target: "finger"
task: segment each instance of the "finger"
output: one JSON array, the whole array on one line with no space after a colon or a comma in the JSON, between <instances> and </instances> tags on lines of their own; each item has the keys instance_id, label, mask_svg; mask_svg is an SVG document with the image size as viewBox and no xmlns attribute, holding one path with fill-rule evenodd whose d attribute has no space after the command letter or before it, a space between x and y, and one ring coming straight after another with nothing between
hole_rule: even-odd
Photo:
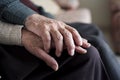
<instances>
[{"instance_id":1,"label":"finger","mask_svg":"<svg viewBox=\"0 0 120 80\"><path fill-rule=\"evenodd\" d=\"M88 44L88 40L87 40L83 38L82 37L83 43L82 47L87 48L88 48L92 45L89 43Z\"/></svg>"},{"instance_id":2,"label":"finger","mask_svg":"<svg viewBox=\"0 0 120 80\"><path fill-rule=\"evenodd\" d=\"M51 46L51 37L49 32L47 31L46 31L42 33L41 36L43 42L44 48L44 49L48 54Z\"/></svg>"},{"instance_id":3,"label":"finger","mask_svg":"<svg viewBox=\"0 0 120 80\"><path fill-rule=\"evenodd\" d=\"M56 49L56 56L59 57L61 56L61 53L63 49L63 37L60 32L56 30L51 30L53 31L50 31L53 39L54 41L54 42Z\"/></svg>"},{"instance_id":4,"label":"finger","mask_svg":"<svg viewBox=\"0 0 120 80\"><path fill-rule=\"evenodd\" d=\"M76 46L75 49L75 51L81 54L83 54L87 53L87 50L79 46Z\"/></svg>"},{"instance_id":5,"label":"finger","mask_svg":"<svg viewBox=\"0 0 120 80\"><path fill-rule=\"evenodd\" d=\"M36 48L35 51L36 49L35 56L36 56L41 59L49 66L54 70L57 71L58 69L58 64L56 60L52 57L49 55L44 51L42 49Z\"/></svg>"},{"instance_id":6,"label":"finger","mask_svg":"<svg viewBox=\"0 0 120 80\"><path fill-rule=\"evenodd\" d=\"M81 46L82 44L82 39L80 35L77 30L72 27L68 25L67 24L65 28L67 29L72 33L74 41L75 41L75 43L77 46Z\"/></svg>"},{"instance_id":7,"label":"finger","mask_svg":"<svg viewBox=\"0 0 120 80\"><path fill-rule=\"evenodd\" d=\"M75 46L72 35L67 29L62 29L61 27L60 31L63 36L63 39L65 43L66 48L67 47L68 52L72 57L74 55L75 47Z\"/></svg>"}]
</instances>

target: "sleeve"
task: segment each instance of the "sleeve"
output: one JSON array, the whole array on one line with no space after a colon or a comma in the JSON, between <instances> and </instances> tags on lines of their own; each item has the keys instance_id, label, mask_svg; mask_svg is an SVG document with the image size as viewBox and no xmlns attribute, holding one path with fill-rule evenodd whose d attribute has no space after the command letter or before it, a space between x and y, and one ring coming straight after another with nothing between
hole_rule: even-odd
<instances>
[{"instance_id":1,"label":"sleeve","mask_svg":"<svg viewBox=\"0 0 120 80\"><path fill-rule=\"evenodd\" d=\"M14 45L20 45L21 47L21 31L23 26L21 25L15 25L7 23L1 22L0 20L0 44Z\"/></svg>"},{"instance_id":2,"label":"sleeve","mask_svg":"<svg viewBox=\"0 0 120 80\"><path fill-rule=\"evenodd\" d=\"M35 13L37 13L23 4L18 0L0 0L0 20L11 23L18 24L24 24L25 19L29 16Z\"/></svg>"}]
</instances>

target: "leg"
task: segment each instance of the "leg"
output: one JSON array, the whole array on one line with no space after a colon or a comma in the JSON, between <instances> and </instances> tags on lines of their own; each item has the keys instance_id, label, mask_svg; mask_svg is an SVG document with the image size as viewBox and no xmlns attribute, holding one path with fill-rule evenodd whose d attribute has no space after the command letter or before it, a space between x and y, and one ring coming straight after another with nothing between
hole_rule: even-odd
<instances>
[{"instance_id":1,"label":"leg","mask_svg":"<svg viewBox=\"0 0 120 80\"><path fill-rule=\"evenodd\" d=\"M55 57L58 61L60 65L60 69L57 71L56 72L52 71L47 71L48 69L44 66L44 68L42 68L43 66L39 66L39 68L38 68L32 73L27 77L23 80L74 80L72 79L79 80L89 80L87 79L92 80L109 80L106 72L105 71L104 66L101 61L98 51L93 47L92 47L88 49L88 53L84 55L80 55L79 53L76 53L76 55L72 57L71 57L67 55L67 51L64 51L62 56L59 58Z\"/></svg>"},{"instance_id":2,"label":"leg","mask_svg":"<svg viewBox=\"0 0 120 80\"><path fill-rule=\"evenodd\" d=\"M104 64L109 75L111 80L120 80L120 75L119 77L120 73L120 68L119 68L120 66L117 61L116 58L115 54L112 50L107 43L107 41L106 41L104 36L101 31L97 26L90 24L89 25L87 24L73 23L75 24L69 24L72 26L78 30L78 31L81 35L82 36L83 36L89 40L89 42L97 48L100 54L102 60Z\"/></svg>"}]
</instances>

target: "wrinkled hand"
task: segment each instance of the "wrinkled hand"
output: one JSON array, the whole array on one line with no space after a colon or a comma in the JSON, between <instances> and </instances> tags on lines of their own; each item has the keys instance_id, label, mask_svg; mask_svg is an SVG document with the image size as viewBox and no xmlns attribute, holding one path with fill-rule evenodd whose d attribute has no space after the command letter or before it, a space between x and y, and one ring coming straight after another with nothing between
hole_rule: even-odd
<instances>
[{"instance_id":1,"label":"wrinkled hand","mask_svg":"<svg viewBox=\"0 0 120 80\"><path fill-rule=\"evenodd\" d=\"M22 32L22 45L32 54L37 57L41 59L49 66L56 71L57 69L58 71L58 65L57 61L43 50L43 43L40 37L33 33L27 30L23 29Z\"/></svg>"},{"instance_id":2,"label":"wrinkled hand","mask_svg":"<svg viewBox=\"0 0 120 80\"><path fill-rule=\"evenodd\" d=\"M33 55L44 61L44 62L54 70L56 70L54 71L58 70L58 66L59 67L57 62L54 58L44 51L43 46L43 42L41 38L37 35L27 30L23 29L22 30L22 45ZM83 42L84 40L83 44L84 46L85 47L89 46L85 44L84 43L85 43L88 41L84 39ZM78 48L76 45L76 51L79 52L80 52L79 48L82 48L78 46ZM54 44L52 41L52 46L54 46Z\"/></svg>"},{"instance_id":3,"label":"wrinkled hand","mask_svg":"<svg viewBox=\"0 0 120 80\"><path fill-rule=\"evenodd\" d=\"M51 47L51 43L52 39L54 43L55 44L56 54L58 57L60 56L63 49L63 46L66 46L67 49L69 54L72 56L74 55L74 53L75 49L81 53L86 53L87 51L83 48L78 46L82 46L84 47L84 45L87 45L88 48L90 45L85 39L82 39L78 32L73 28L60 21L58 21L51 19L45 17L38 14L34 14L30 16L26 19L25 24L26 28L30 31L31 31L36 34L40 37L41 37L41 38L43 42L44 50L48 53ZM76 48L77 45L78 47Z\"/></svg>"}]
</instances>

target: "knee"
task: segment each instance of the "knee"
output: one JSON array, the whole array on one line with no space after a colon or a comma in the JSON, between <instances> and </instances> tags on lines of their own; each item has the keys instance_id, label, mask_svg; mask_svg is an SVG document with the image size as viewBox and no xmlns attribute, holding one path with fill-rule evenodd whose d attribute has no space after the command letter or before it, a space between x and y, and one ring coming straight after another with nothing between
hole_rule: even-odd
<instances>
[{"instance_id":1,"label":"knee","mask_svg":"<svg viewBox=\"0 0 120 80\"><path fill-rule=\"evenodd\" d=\"M100 56L98 51L95 47L91 46L91 47L87 49L87 53L85 54L87 59L90 61L99 61L100 60Z\"/></svg>"},{"instance_id":2,"label":"knee","mask_svg":"<svg viewBox=\"0 0 120 80\"><path fill-rule=\"evenodd\" d=\"M77 64L83 64L86 63L84 64L89 63L93 63L91 64L95 63L99 63L101 61L99 53L95 47L91 46L91 47L87 49L87 53L85 54L76 53L74 57L72 57L73 60L72 61Z\"/></svg>"},{"instance_id":3,"label":"knee","mask_svg":"<svg viewBox=\"0 0 120 80\"><path fill-rule=\"evenodd\" d=\"M86 50L89 51L85 54L76 53L73 57L70 57L70 61L68 61L69 63L68 62L69 66L74 67L78 66L79 67L87 65L86 66L86 67L91 66L100 65L101 61L99 54L99 53L95 47L92 46ZM73 66L73 64L74 64L74 65Z\"/></svg>"}]
</instances>

